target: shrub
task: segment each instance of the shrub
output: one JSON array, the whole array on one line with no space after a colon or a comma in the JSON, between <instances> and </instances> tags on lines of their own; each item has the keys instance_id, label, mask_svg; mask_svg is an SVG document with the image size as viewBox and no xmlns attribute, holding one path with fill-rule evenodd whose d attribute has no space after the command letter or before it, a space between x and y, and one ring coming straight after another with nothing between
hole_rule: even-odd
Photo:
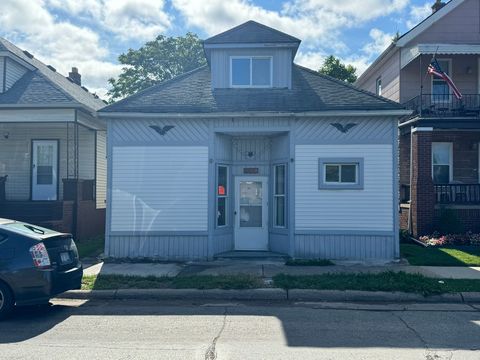
<instances>
[{"instance_id":1,"label":"shrub","mask_svg":"<svg viewBox=\"0 0 480 360\"><path fill-rule=\"evenodd\" d=\"M461 246L469 245L476 246L480 246L480 234L469 232L464 233L440 235L439 233L432 233L434 234L419 237L419 241L429 246L448 246L446 245Z\"/></svg>"}]
</instances>

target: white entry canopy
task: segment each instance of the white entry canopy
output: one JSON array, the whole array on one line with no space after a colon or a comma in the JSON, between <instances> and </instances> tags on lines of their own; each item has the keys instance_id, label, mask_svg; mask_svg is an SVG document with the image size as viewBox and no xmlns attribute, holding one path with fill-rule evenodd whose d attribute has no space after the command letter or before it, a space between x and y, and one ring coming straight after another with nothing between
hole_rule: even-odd
<instances>
[{"instance_id":1,"label":"white entry canopy","mask_svg":"<svg viewBox=\"0 0 480 360\"><path fill-rule=\"evenodd\" d=\"M402 48L401 53L401 67L403 68L416 58L422 54L440 54L444 55L446 54L450 55L467 54L480 54L480 44L434 44L418 44L411 47Z\"/></svg>"}]
</instances>

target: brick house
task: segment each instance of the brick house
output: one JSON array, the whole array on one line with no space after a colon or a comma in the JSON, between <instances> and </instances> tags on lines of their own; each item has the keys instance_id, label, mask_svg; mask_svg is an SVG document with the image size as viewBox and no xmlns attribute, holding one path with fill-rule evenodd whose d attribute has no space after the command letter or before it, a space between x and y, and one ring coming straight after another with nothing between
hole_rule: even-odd
<instances>
[{"instance_id":1,"label":"brick house","mask_svg":"<svg viewBox=\"0 0 480 360\"><path fill-rule=\"evenodd\" d=\"M447 211L464 231L480 231L480 56L480 2L476 0L453 0L445 4L437 0L432 7L432 14L389 46L363 74L357 81L357 86L403 104L414 113L410 116L399 123L400 216L401 229L408 229L415 237L442 229ZM427 67L434 56L463 94L460 100L454 96L445 81L427 74Z\"/></svg>"}]
</instances>

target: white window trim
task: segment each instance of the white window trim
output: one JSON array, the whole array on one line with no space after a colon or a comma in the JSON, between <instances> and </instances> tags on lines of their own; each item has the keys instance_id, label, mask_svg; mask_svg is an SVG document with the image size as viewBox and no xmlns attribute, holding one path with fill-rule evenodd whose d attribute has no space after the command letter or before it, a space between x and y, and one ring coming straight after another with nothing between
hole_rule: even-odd
<instances>
[{"instance_id":1,"label":"white window trim","mask_svg":"<svg viewBox=\"0 0 480 360\"><path fill-rule=\"evenodd\" d=\"M364 158L319 158L318 163L318 190L364 190ZM338 166L345 165L356 165L356 182L341 182L341 172L339 175L339 182L326 182L326 165L334 165Z\"/></svg>"},{"instance_id":2,"label":"white window trim","mask_svg":"<svg viewBox=\"0 0 480 360\"><path fill-rule=\"evenodd\" d=\"M435 75L431 75L431 82L430 86L431 92L431 103L434 104L442 104L447 103L450 101L448 99L447 101L435 100L435 97L433 93L433 83L436 78ZM452 80L453 82L453 76L452 59L450 58L438 58L437 61L447 61L448 63L448 72L447 72L449 76ZM448 85L447 86L449 89L449 98L453 95L452 91ZM436 79L438 80L440 80L441 79Z\"/></svg>"},{"instance_id":3,"label":"white window trim","mask_svg":"<svg viewBox=\"0 0 480 360\"><path fill-rule=\"evenodd\" d=\"M449 182L451 183L453 180L453 143L451 142L432 142L431 167L432 181L434 178L434 153L433 148L434 144L445 144L449 146ZM445 164L436 164L439 165L447 165Z\"/></svg>"},{"instance_id":4,"label":"white window trim","mask_svg":"<svg viewBox=\"0 0 480 360\"><path fill-rule=\"evenodd\" d=\"M287 188L287 164L285 163L277 163L279 164L274 164L273 169L273 173L274 177L273 182L273 218L273 226L274 228L278 228L285 229L287 224L287 202L286 198ZM279 166L283 166L284 168L284 189L283 194L276 194L275 188L276 184L276 167L278 167ZM283 197L284 199L284 226L278 225L276 223L277 216L276 211L277 211L275 199L279 197Z\"/></svg>"},{"instance_id":5,"label":"white window trim","mask_svg":"<svg viewBox=\"0 0 480 360\"><path fill-rule=\"evenodd\" d=\"M273 56L230 56L230 87L233 88L273 88ZM252 60L255 59L270 59L270 85L253 85L252 82L253 81L252 76L253 71ZM233 85L233 68L232 64L234 59L250 59L250 85Z\"/></svg>"},{"instance_id":6,"label":"white window trim","mask_svg":"<svg viewBox=\"0 0 480 360\"><path fill-rule=\"evenodd\" d=\"M216 176L215 199L215 228L224 228L229 226L229 209L230 187L230 166L223 164L218 164L216 168ZM227 171L226 178L226 182L227 186L225 195L218 195L219 178L218 173L220 167L225 167ZM225 225L218 225L218 198L225 198Z\"/></svg>"}]
</instances>

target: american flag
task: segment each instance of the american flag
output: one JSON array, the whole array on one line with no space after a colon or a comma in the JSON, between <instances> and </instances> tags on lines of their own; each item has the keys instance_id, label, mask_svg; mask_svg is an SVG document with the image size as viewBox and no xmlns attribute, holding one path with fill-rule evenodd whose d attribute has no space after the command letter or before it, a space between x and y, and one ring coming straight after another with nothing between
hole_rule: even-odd
<instances>
[{"instance_id":1,"label":"american flag","mask_svg":"<svg viewBox=\"0 0 480 360\"><path fill-rule=\"evenodd\" d=\"M462 98L462 94L453 82L451 78L443 71L442 70L436 59L433 59L431 63L429 65L427 69L427 73L442 78L447 84L452 91L455 97L460 100Z\"/></svg>"}]
</instances>

